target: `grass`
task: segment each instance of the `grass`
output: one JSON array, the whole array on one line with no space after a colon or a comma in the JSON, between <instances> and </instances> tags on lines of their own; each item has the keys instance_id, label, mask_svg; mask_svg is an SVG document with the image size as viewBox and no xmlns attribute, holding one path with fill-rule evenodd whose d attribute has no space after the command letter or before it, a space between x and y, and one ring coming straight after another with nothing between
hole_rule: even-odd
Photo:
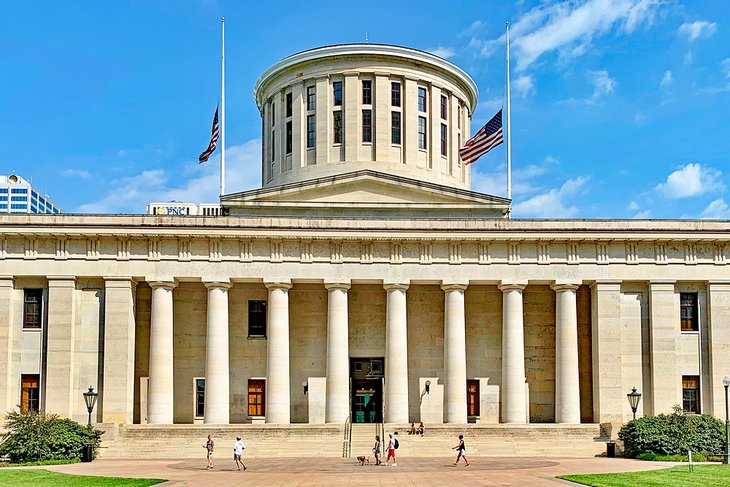
<instances>
[{"instance_id":1,"label":"grass","mask_svg":"<svg viewBox=\"0 0 730 487\"><path fill-rule=\"evenodd\" d=\"M688 462L688 455L668 455L648 453L642 453L636 457L638 460L653 461ZM710 455L699 453L693 453L693 462L722 462L724 456L720 455Z\"/></svg>"},{"instance_id":2,"label":"grass","mask_svg":"<svg viewBox=\"0 0 730 487\"><path fill-rule=\"evenodd\" d=\"M140 479L71 475L61 474L40 469L35 470L19 469L7 469L0 472L0 486L15 486L26 485L30 486L43 485L48 485L62 487L95 487L99 486L103 487L107 486L136 487L145 487L165 482L165 480L155 479Z\"/></svg>"},{"instance_id":3,"label":"grass","mask_svg":"<svg viewBox=\"0 0 730 487\"><path fill-rule=\"evenodd\" d=\"M16 463L4 462L0 462L0 468L9 467L36 466L51 465L60 465L77 463L80 461L77 459L70 460L66 459L67 460L47 460L27 462Z\"/></svg>"},{"instance_id":4,"label":"grass","mask_svg":"<svg viewBox=\"0 0 730 487\"><path fill-rule=\"evenodd\" d=\"M558 478L594 487L699 487L714 486L730 486L730 466L720 465L695 465L693 472L689 472L687 466L678 466L667 469L639 472L607 474L565 475Z\"/></svg>"}]
</instances>

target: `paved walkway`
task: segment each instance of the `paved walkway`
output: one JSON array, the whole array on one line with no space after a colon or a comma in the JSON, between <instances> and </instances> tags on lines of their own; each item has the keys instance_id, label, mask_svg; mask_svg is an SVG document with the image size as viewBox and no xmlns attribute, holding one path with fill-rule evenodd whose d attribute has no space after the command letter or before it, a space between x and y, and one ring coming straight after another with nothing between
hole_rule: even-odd
<instances>
[{"instance_id":1,"label":"paved walkway","mask_svg":"<svg viewBox=\"0 0 730 487\"><path fill-rule=\"evenodd\" d=\"M405 458L395 467L360 466L355 459L331 458L282 458L246 460L247 471L236 471L232 458L221 459L219 454L213 471L206 471L204 457L198 461L186 460L99 460L89 463L44 467L50 470L70 474L131 477L163 478L171 481L165 485L227 486L282 486L293 487L316 486L451 486L517 486L521 487L575 485L555 479L556 475L575 473L600 473L647 470L667 467L674 464L662 462L643 462L625 459L587 458L583 459L478 457L471 458L471 465L466 468L462 462L458 467L451 466L452 458Z\"/></svg>"}]
</instances>

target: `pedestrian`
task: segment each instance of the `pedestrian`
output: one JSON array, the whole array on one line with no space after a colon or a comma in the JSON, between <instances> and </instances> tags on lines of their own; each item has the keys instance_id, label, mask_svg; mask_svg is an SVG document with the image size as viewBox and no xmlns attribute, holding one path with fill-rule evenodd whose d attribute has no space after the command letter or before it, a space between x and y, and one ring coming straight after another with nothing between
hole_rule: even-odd
<instances>
[{"instance_id":1,"label":"pedestrian","mask_svg":"<svg viewBox=\"0 0 730 487\"><path fill-rule=\"evenodd\" d=\"M375 442L373 450L374 457L376 461L376 466L381 465L382 463L380 455L381 453L381 443L379 435L375 435Z\"/></svg>"},{"instance_id":2,"label":"pedestrian","mask_svg":"<svg viewBox=\"0 0 730 487\"><path fill-rule=\"evenodd\" d=\"M242 460L242 455L244 448L245 450L245 445L242 440L240 436L237 436L233 446L234 454L234 459L238 470L240 471L242 466L244 471L248 468L245 465Z\"/></svg>"},{"instance_id":3,"label":"pedestrian","mask_svg":"<svg viewBox=\"0 0 730 487\"><path fill-rule=\"evenodd\" d=\"M389 461L392 457L393 461L392 466L397 466L395 450L396 450L398 446L398 442L393 436L393 434L389 434L388 452L385 464L387 467Z\"/></svg>"},{"instance_id":4,"label":"pedestrian","mask_svg":"<svg viewBox=\"0 0 730 487\"><path fill-rule=\"evenodd\" d=\"M215 447L215 443L211 435L208 435L207 440L205 447L207 452L207 465L206 469L213 469L213 458L212 458Z\"/></svg>"},{"instance_id":5,"label":"pedestrian","mask_svg":"<svg viewBox=\"0 0 730 487\"><path fill-rule=\"evenodd\" d=\"M457 456L456 460L453 464L455 467L458 463L460 458L463 458L465 462L467 467L470 465L465 455L465 449L466 451L463 435L458 436L459 442L456 446L451 449L457 450Z\"/></svg>"}]
</instances>

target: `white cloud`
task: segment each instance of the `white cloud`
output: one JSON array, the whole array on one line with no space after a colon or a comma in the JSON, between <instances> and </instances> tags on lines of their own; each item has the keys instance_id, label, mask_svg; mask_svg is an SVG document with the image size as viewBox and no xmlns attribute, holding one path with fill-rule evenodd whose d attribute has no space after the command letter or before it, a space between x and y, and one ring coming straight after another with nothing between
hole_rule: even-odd
<instances>
[{"instance_id":1,"label":"white cloud","mask_svg":"<svg viewBox=\"0 0 730 487\"><path fill-rule=\"evenodd\" d=\"M700 217L704 219L730 219L730 206L722 198L718 198L720 199L713 200L701 213Z\"/></svg>"},{"instance_id":2,"label":"white cloud","mask_svg":"<svg viewBox=\"0 0 730 487\"><path fill-rule=\"evenodd\" d=\"M678 30L678 34L686 37L690 43L699 38L707 38L713 36L717 29L717 23L699 20L694 22L682 24Z\"/></svg>"},{"instance_id":3,"label":"white cloud","mask_svg":"<svg viewBox=\"0 0 730 487\"><path fill-rule=\"evenodd\" d=\"M90 173L86 170L65 169L61 174L66 177L75 177L83 179L89 179L90 177Z\"/></svg>"},{"instance_id":4,"label":"white cloud","mask_svg":"<svg viewBox=\"0 0 730 487\"><path fill-rule=\"evenodd\" d=\"M76 211L84 213L144 213L147 204L154 201L181 201L195 203L209 203L218 201L220 175L216 157L210 163L193 166L190 171L192 177L175 185L169 184L170 177L163 169L146 170L139 174L113 180L107 193L98 201L81 205ZM261 141L257 139L239 145L228 147L226 153L226 194L232 193L260 186Z\"/></svg>"},{"instance_id":5,"label":"white cloud","mask_svg":"<svg viewBox=\"0 0 730 487\"><path fill-rule=\"evenodd\" d=\"M721 63L721 69L727 78L730 78L730 58L725 58Z\"/></svg>"},{"instance_id":6,"label":"white cloud","mask_svg":"<svg viewBox=\"0 0 730 487\"><path fill-rule=\"evenodd\" d=\"M631 201L627 207L628 210L635 211L639 209L640 208L638 204L634 201Z\"/></svg>"},{"instance_id":7,"label":"white cloud","mask_svg":"<svg viewBox=\"0 0 730 487\"><path fill-rule=\"evenodd\" d=\"M607 70L600 70L598 71L589 71L594 89L592 96L588 101L588 103L594 103L598 101L603 97L611 93L613 93L616 85L616 79L610 77Z\"/></svg>"},{"instance_id":8,"label":"white cloud","mask_svg":"<svg viewBox=\"0 0 730 487\"><path fill-rule=\"evenodd\" d=\"M524 98L533 93L535 89L535 85L533 77L528 75L523 75L514 80L512 83L513 92L518 96Z\"/></svg>"},{"instance_id":9,"label":"white cloud","mask_svg":"<svg viewBox=\"0 0 730 487\"><path fill-rule=\"evenodd\" d=\"M647 219L649 218L651 214L651 210L644 210L639 212L632 216L632 219Z\"/></svg>"},{"instance_id":10,"label":"white cloud","mask_svg":"<svg viewBox=\"0 0 730 487\"><path fill-rule=\"evenodd\" d=\"M634 116L634 122L637 124L643 124L646 120L646 116L641 112L637 112Z\"/></svg>"},{"instance_id":11,"label":"white cloud","mask_svg":"<svg viewBox=\"0 0 730 487\"><path fill-rule=\"evenodd\" d=\"M689 65L693 64L693 53L690 51L689 51L684 54L683 61L685 65Z\"/></svg>"},{"instance_id":12,"label":"white cloud","mask_svg":"<svg viewBox=\"0 0 730 487\"><path fill-rule=\"evenodd\" d=\"M439 46L428 50L430 53L443 58L448 59L456 55L456 51L452 48Z\"/></svg>"},{"instance_id":13,"label":"white cloud","mask_svg":"<svg viewBox=\"0 0 730 487\"><path fill-rule=\"evenodd\" d=\"M673 78L672 71L668 70L666 70L660 83L660 89L663 89L667 87L672 84L673 80Z\"/></svg>"},{"instance_id":14,"label":"white cloud","mask_svg":"<svg viewBox=\"0 0 730 487\"><path fill-rule=\"evenodd\" d=\"M658 184L655 189L670 199L678 199L701 195L708 192L724 189L724 185L721 179L721 171L712 168L704 167L698 163L688 163L687 165L671 173L667 178L666 182Z\"/></svg>"},{"instance_id":15,"label":"white cloud","mask_svg":"<svg viewBox=\"0 0 730 487\"><path fill-rule=\"evenodd\" d=\"M513 205L513 212L515 216L524 217L553 218L566 218L575 217L579 211L577 207L573 205L569 206L565 200L579 193L583 188L590 177L581 176L577 178L568 180L559 188L554 188Z\"/></svg>"},{"instance_id":16,"label":"white cloud","mask_svg":"<svg viewBox=\"0 0 730 487\"><path fill-rule=\"evenodd\" d=\"M485 24L480 20L476 20L468 27L462 31L459 35L463 37L469 37L474 35L480 31Z\"/></svg>"}]
</instances>

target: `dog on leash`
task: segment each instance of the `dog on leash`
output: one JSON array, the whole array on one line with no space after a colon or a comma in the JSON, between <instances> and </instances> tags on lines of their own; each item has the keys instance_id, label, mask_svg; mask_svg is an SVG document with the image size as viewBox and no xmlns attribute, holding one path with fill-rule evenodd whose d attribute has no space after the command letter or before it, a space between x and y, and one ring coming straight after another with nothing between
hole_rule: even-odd
<instances>
[{"instance_id":1,"label":"dog on leash","mask_svg":"<svg viewBox=\"0 0 730 487\"><path fill-rule=\"evenodd\" d=\"M361 455L356 457L361 466L364 466L366 462L369 466L370 464L370 456Z\"/></svg>"}]
</instances>

